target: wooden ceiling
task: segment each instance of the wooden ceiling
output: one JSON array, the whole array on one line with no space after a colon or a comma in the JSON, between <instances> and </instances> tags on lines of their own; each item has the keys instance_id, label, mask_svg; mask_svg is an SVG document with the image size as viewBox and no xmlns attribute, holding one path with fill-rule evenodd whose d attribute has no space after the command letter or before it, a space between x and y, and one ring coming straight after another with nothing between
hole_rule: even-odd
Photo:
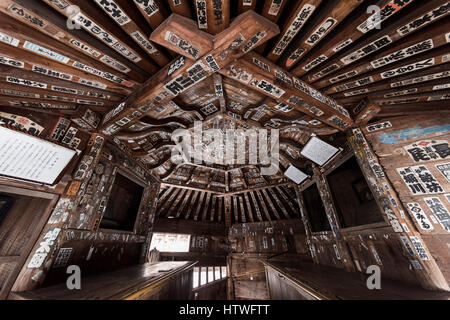
<instances>
[{"instance_id":1,"label":"wooden ceiling","mask_svg":"<svg viewBox=\"0 0 450 320\"><path fill-rule=\"evenodd\" d=\"M224 193L232 194L230 207L235 221L265 221L284 218L267 215L267 207L279 207L285 219L294 214L289 201L289 182L282 174L290 164L308 171L312 165L298 153L313 133L328 141L337 141L348 129L365 123L403 114L422 114L428 112L448 112L449 86L449 2L442 0L298 0L214 0L198 1L176 0L1 0L0 5L0 105L67 116L82 130L101 133L136 160L162 183L160 215L179 218L183 208L191 201L199 209L185 219L221 221ZM203 121L204 128L235 129L280 128L280 171L272 176L262 176L258 165L215 165L172 162L171 155L174 143L171 139L172 132L179 128L192 129L195 121ZM379 28L370 21L376 11L382 23ZM83 120L90 111L90 116L99 120L90 124ZM250 206L259 216L251 218ZM205 207L212 208L205 217Z\"/></svg>"}]
</instances>

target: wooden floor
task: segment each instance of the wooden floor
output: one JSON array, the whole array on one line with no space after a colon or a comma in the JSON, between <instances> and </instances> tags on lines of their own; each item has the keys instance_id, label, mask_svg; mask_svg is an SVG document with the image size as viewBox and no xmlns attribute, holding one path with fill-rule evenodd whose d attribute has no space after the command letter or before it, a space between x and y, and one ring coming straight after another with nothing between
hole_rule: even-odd
<instances>
[{"instance_id":1,"label":"wooden floor","mask_svg":"<svg viewBox=\"0 0 450 320\"><path fill-rule=\"evenodd\" d=\"M384 279L381 274L381 290L369 290L366 285L367 276L360 273L349 273L337 268L328 267L316 265L306 262L296 261L274 261L272 262L263 262L267 266L273 268L285 277L293 281L301 287L313 292L325 299L334 300L450 300L450 292L443 292L429 291L414 285L389 279Z\"/></svg>"},{"instance_id":2,"label":"wooden floor","mask_svg":"<svg viewBox=\"0 0 450 320\"><path fill-rule=\"evenodd\" d=\"M15 300L99 300L114 299L112 300L130 299L141 291L155 287L163 281L175 275L186 271L193 267L196 262L160 262L156 263L149 263L135 266L107 273L97 276L87 277L86 279L82 279L81 290L68 290L66 284L61 284L31 291L16 293L11 293L9 298Z\"/></svg>"}]
</instances>

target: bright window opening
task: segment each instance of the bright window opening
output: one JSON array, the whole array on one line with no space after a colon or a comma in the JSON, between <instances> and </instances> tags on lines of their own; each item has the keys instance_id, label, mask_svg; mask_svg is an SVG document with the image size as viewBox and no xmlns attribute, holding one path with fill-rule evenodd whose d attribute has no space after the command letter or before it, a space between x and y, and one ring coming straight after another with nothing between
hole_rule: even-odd
<instances>
[{"instance_id":1,"label":"bright window opening","mask_svg":"<svg viewBox=\"0 0 450 320\"><path fill-rule=\"evenodd\" d=\"M227 277L226 266L216 266L212 267L195 267L193 273L193 287L194 289L207 284L210 283L220 280Z\"/></svg>"},{"instance_id":2,"label":"bright window opening","mask_svg":"<svg viewBox=\"0 0 450 320\"><path fill-rule=\"evenodd\" d=\"M199 285L199 268L197 267L195 267L193 271L193 288L197 288Z\"/></svg>"},{"instance_id":3,"label":"bright window opening","mask_svg":"<svg viewBox=\"0 0 450 320\"><path fill-rule=\"evenodd\" d=\"M189 252L190 244L190 235L178 234L154 233L152 239L151 243L150 250L156 249L161 252Z\"/></svg>"}]
</instances>

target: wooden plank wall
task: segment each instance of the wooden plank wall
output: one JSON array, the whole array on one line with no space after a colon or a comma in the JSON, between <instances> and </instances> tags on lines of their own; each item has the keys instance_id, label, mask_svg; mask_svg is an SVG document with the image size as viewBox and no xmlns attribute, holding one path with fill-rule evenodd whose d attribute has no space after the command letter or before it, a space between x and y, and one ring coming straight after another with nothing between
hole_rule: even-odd
<instances>
[{"instance_id":1,"label":"wooden plank wall","mask_svg":"<svg viewBox=\"0 0 450 320\"><path fill-rule=\"evenodd\" d=\"M228 266L232 283L228 285L231 292L231 298L242 300L251 299L268 299L268 295L264 267L260 260L283 254L293 255L307 260L311 260L311 256L306 241L305 230L300 219L292 219L290 220L239 224L234 224L229 230L229 237L233 252L229 255Z\"/></svg>"},{"instance_id":2,"label":"wooden plank wall","mask_svg":"<svg viewBox=\"0 0 450 320\"><path fill-rule=\"evenodd\" d=\"M405 209L406 214L413 224L411 232L418 233L417 238L421 238L425 251L414 258L423 264L434 260L448 283L450 279L449 254L448 248L450 244L450 158L449 142L450 138L450 120L444 115L437 114L418 117L401 117L375 123L362 129L384 169ZM415 246L420 245L414 237L411 244Z\"/></svg>"}]
</instances>

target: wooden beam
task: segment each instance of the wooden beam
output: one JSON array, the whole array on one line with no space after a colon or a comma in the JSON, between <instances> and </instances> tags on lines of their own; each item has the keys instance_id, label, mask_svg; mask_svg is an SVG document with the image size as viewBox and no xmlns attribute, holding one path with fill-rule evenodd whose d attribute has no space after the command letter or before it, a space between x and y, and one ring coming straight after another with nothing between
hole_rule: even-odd
<instances>
[{"instance_id":1,"label":"wooden beam","mask_svg":"<svg viewBox=\"0 0 450 320\"><path fill-rule=\"evenodd\" d=\"M384 25L380 32L377 32L363 41L361 41L348 49L343 50L337 55L325 63L316 71L308 77L309 82L316 81L338 70L364 58L391 45L400 39L407 36L412 33L427 26L436 20L448 15L448 9L443 11L438 9L442 7L446 7L441 0L430 0L401 18L394 21L388 25ZM391 17L397 12L411 3L411 1L407 2L403 2L401 7L397 5L396 10L389 10L386 17ZM435 16L434 12L438 12L435 20L421 17L431 11L430 17ZM359 28L367 32L367 24L364 24ZM397 31L404 29L406 26L406 31ZM417 19L420 23L414 23ZM319 89L323 85L318 85ZM413 27L409 26L413 23Z\"/></svg>"},{"instance_id":2,"label":"wooden beam","mask_svg":"<svg viewBox=\"0 0 450 320\"><path fill-rule=\"evenodd\" d=\"M214 37L206 32L199 30L196 23L192 20L176 14L172 14L169 18L164 21L152 34L150 38L153 41L189 59L197 60L212 50L214 45L213 43ZM185 48L189 46L189 50Z\"/></svg>"},{"instance_id":3,"label":"wooden beam","mask_svg":"<svg viewBox=\"0 0 450 320\"><path fill-rule=\"evenodd\" d=\"M255 198L254 192L249 192L250 195L256 212L257 217L260 222L264 221L263 220L260 209L257 203L256 196Z\"/></svg>"},{"instance_id":4,"label":"wooden beam","mask_svg":"<svg viewBox=\"0 0 450 320\"><path fill-rule=\"evenodd\" d=\"M167 211L166 216L166 217L170 217L173 211L178 209L178 205L181 200L186 192L188 190L184 189L180 189L180 191L177 196L176 198L170 207L170 210Z\"/></svg>"},{"instance_id":5,"label":"wooden beam","mask_svg":"<svg viewBox=\"0 0 450 320\"><path fill-rule=\"evenodd\" d=\"M263 194L265 199L269 205L270 209L271 207L272 212L279 221L281 218L278 212L270 198L270 197L265 189L261 190L262 194Z\"/></svg>"},{"instance_id":6,"label":"wooden beam","mask_svg":"<svg viewBox=\"0 0 450 320\"><path fill-rule=\"evenodd\" d=\"M97 69L99 62L69 48L59 42L55 41L47 36L42 34L27 26L21 26L13 19L0 12L0 17L3 22L0 26L0 32L4 33L17 40L10 45L1 45L2 50L13 50L5 52L8 57L14 52L19 51L18 56L11 57L13 60L25 63L26 59L30 62L44 60L49 62L39 65L46 69L48 75L52 70L65 74L64 78L78 77L80 83L85 83L97 89L113 91L121 94L128 95L133 87L137 86L137 82L132 80L128 76L118 75L117 70L102 65L102 70Z\"/></svg>"},{"instance_id":7,"label":"wooden beam","mask_svg":"<svg viewBox=\"0 0 450 320\"><path fill-rule=\"evenodd\" d=\"M250 52L242 58L234 62L219 72L223 75L232 78L249 87L277 100L290 105L300 111L309 115L342 131L353 125L349 112L336 101L330 97L321 93L311 86L299 79L293 76L270 61L260 56L253 52Z\"/></svg>"},{"instance_id":8,"label":"wooden beam","mask_svg":"<svg viewBox=\"0 0 450 320\"><path fill-rule=\"evenodd\" d=\"M238 196L232 196L233 205L234 217L234 224L240 223L239 222L239 218L238 201Z\"/></svg>"},{"instance_id":9,"label":"wooden beam","mask_svg":"<svg viewBox=\"0 0 450 320\"><path fill-rule=\"evenodd\" d=\"M238 0L238 13L241 14L243 13L251 10L254 11L257 4L258 0Z\"/></svg>"},{"instance_id":10,"label":"wooden beam","mask_svg":"<svg viewBox=\"0 0 450 320\"><path fill-rule=\"evenodd\" d=\"M225 223L226 227L231 227L231 197L229 196L225 196L224 199L224 211L225 215L224 220L225 218Z\"/></svg>"},{"instance_id":11,"label":"wooden beam","mask_svg":"<svg viewBox=\"0 0 450 320\"><path fill-rule=\"evenodd\" d=\"M244 201L242 196L238 196L239 205L241 213L241 219L242 223L246 223L247 221L245 213L244 205L243 201Z\"/></svg>"},{"instance_id":12,"label":"wooden beam","mask_svg":"<svg viewBox=\"0 0 450 320\"><path fill-rule=\"evenodd\" d=\"M360 90L366 86L377 82L403 75L413 72L429 68L446 63L447 62L448 50L445 46L431 51L418 57L412 57L397 63L380 68L375 71L369 72L362 77L355 77L355 80L349 82L345 82L324 89L326 95L346 91L352 89L353 91ZM364 93L365 90L361 92Z\"/></svg>"},{"instance_id":13,"label":"wooden beam","mask_svg":"<svg viewBox=\"0 0 450 320\"><path fill-rule=\"evenodd\" d=\"M354 117L355 121L355 125L359 126L363 124L368 122L380 112L380 107L371 100L373 99L365 98L353 108L350 110Z\"/></svg>"},{"instance_id":14,"label":"wooden beam","mask_svg":"<svg viewBox=\"0 0 450 320\"><path fill-rule=\"evenodd\" d=\"M243 195L245 200L248 214L248 217L250 222L254 222L254 219L252 209L250 202L248 198L248 193L244 193Z\"/></svg>"},{"instance_id":15,"label":"wooden beam","mask_svg":"<svg viewBox=\"0 0 450 320\"><path fill-rule=\"evenodd\" d=\"M277 205L281 210L284 215L287 219L290 219L289 213L287 211L283 203L282 202L275 193L274 189L272 188L271 188L267 190L269 190L269 192L277 204Z\"/></svg>"},{"instance_id":16,"label":"wooden beam","mask_svg":"<svg viewBox=\"0 0 450 320\"><path fill-rule=\"evenodd\" d=\"M230 0L215 1L213 0L194 0L194 5L197 17L198 27L200 30L204 30L209 33L214 35L222 31L228 27L230 20Z\"/></svg>"},{"instance_id":17,"label":"wooden beam","mask_svg":"<svg viewBox=\"0 0 450 320\"><path fill-rule=\"evenodd\" d=\"M184 217L185 220L187 220L192 212L193 214L193 209L195 205L196 199L199 197L197 196L201 193L198 191L194 191L194 193L191 199L190 205L189 206Z\"/></svg>"},{"instance_id":18,"label":"wooden beam","mask_svg":"<svg viewBox=\"0 0 450 320\"><path fill-rule=\"evenodd\" d=\"M420 34L398 41L391 45L389 41L385 42L390 44L388 49L384 50L384 48L379 50L380 52L371 56L370 60L363 59L346 65L343 61L342 67L324 77L320 81L314 82L315 87L322 88L331 85L338 85L339 82L348 80L357 76L361 76L368 72L381 68L424 53L433 49L443 46L447 44L447 39L444 33L442 33L442 28L450 28L450 20L445 20L440 23L431 25L422 30ZM383 40L377 40L374 47L380 46L384 46ZM308 76L308 81L312 82L317 79L316 75ZM350 55L340 59L345 61ZM388 39L384 37L380 39Z\"/></svg>"},{"instance_id":19,"label":"wooden beam","mask_svg":"<svg viewBox=\"0 0 450 320\"><path fill-rule=\"evenodd\" d=\"M176 61L172 64L164 68L154 76L147 81L142 87L128 97L125 103L125 108L122 112L112 119L104 124L105 128L128 114L133 113L137 108L142 112L147 112L156 106L163 105L194 85L203 80L227 65L235 59L240 57L247 52L253 49L255 43L262 43L267 41L279 32L278 26L250 11L236 18L231 24L229 28L217 35L214 45L214 49L197 62L186 59L183 64ZM139 120L139 117L129 123L128 126ZM179 39L189 43L187 39Z\"/></svg>"},{"instance_id":20,"label":"wooden beam","mask_svg":"<svg viewBox=\"0 0 450 320\"><path fill-rule=\"evenodd\" d=\"M340 101L344 101L345 98L354 97L359 97L368 93L374 94L384 90L402 90L409 89L411 85L426 83L439 79L445 79L450 77L450 64L439 65L422 70L415 71L413 76L409 74L393 78L391 78L371 84L365 85L355 90L351 89L347 89L338 93L332 94L332 96Z\"/></svg>"},{"instance_id":21,"label":"wooden beam","mask_svg":"<svg viewBox=\"0 0 450 320\"><path fill-rule=\"evenodd\" d=\"M61 15L41 1L14 0L15 4L10 0L4 4L10 4L14 5L6 8L6 13L15 19L39 31L39 36L33 39L39 43L52 43L56 40L72 49L67 52L76 51L96 61L93 66L100 64L105 72L115 73L119 72L123 75L128 75L131 79L140 83L144 81L148 78L149 74L121 55L103 42L93 37L88 33L80 29L69 30L67 26L67 18ZM50 37L51 40L43 42L44 34ZM25 34L32 35L33 33L26 32ZM18 10L12 10L12 8L18 8ZM32 19L25 19L31 16ZM104 67L112 68L110 70Z\"/></svg>"},{"instance_id":22,"label":"wooden beam","mask_svg":"<svg viewBox=\"0 0 450 320\"><path fill-rule=\"evenodd\" d=\"M293 68L300 60L305 55L318 44L348 16L355 8L361 4L361 0L348 0L344 1L336 0L328 0L327 3L318 14L314 16L313 20L309 24L307 28L302 35L302 36L295 41L288 52L287 58L283 59L281 65L288 69Z\"/></svg>"},{"instance_id":23,"label":"wooden beam","mask_svg":"<svg viewBox=\"0 0 450 320\"><path fill-rule=\"evenodd\" d=\"M175 13L179 15L183 16L187 18L192 19L192 16L189 1L187 0L166 0L169 4L172 13Z\"/></svg>"},{"instance_id":24,"label":"wooden beam","mask_svg":"<svg viewBox=\"0 0 450 320\"><path fill-rule=\"evenodd\" d=\"M206 194L205 192L201 192L200 197L198 201L197 206L193 219L196 221L198 220L198 216L202 207L202 205L204 202L204 201Z\"/></svg>"},{"instance_id":25,"label":"wooden beam","mask_svg":"<svg viewBox=\"0 0 450 320\"><path fill-rule=\"evenodd\" d=\"M73 18L70 13L64 9L61 9L53 0L41 0L43 1L74 22L79 24L84 30L115 50L120 54L143 69L152 74L159 68L148 59L145 58L146 54L141 48L136 46L126 34L110 20L104 19L97 14L98 10L92 3L78 0L64 0L69 4L77 3L80 8L80 12L76 14ZM100 17L102 22L103 23L99 23ZM97 31L102 30L101 33Z\"/></svg>"},{"instance_id":26,"label":"wooden beam","mask_svg":"<svg viewBox=\"0 0 450 320\"><path fill-rule=\"evenodd\" d=\"M211 202L211 198L212 194L211 193L207 193L207 194L203 211L202 216L202 221L206 221L207 215Z\"/></svg>"},{"instance_id":27,"label":"wooden beam","mask_svg":"<svg viewBox=\"0 0 450 320\"><path fill-rule=\"evenodd\" d=\"M256 194L262 207L266 217L268 221L272 221L270 214L262 196L260 191L255 191Z\"/></svg>"},{"instance_id":28,"label":"wooden beam","mask_svg":"<svg viewBox=\"0 0 450 320\"><path fill-rule=\"evenodd\" d=\"M107 110L113 106L113 103L101 100L102 99L92 98L78 97L70 94L58 92L58 93L51 91L43 89L30 87L23 87L18 88L17 84L7 82L2 79L0 81L1 87L0 91L0 95L9 96L13 97L16 99L20 99L20 97L25 97L33 99L39 99L45 103L55 103L55 101L64 103L66 102L85 105L89 105L102 107L102 111ZM9 80L8 76L4 79Z\"/></svg>"},{"instance_id":29,"label":"wooden beam","mask_svg":"<svg viewBox=\"0 0 450 320\"><path fill-rule=\"evenodd\" d=\"M322 43L320 46L320 50L315 50L306 56L305 56L291 72L300 78L306 73L322 64L348 46L356 42L368 32L367 28L363 28L372 14L361 14L360 16L343 22L344 27L340 29L337 36L327 39L326 43ZM387 6L393 0L379 0L373 3L381 9L382 7L385 13L391 5ZM397 10L389 11L390 13L386 16L392 16L396 14L407 5L412 2L406 2L405 6L397 6Z\"/></svg>"},{"instance_id":30,"label":"wooden beam","mask_svg":"<svg viewBox=\"0 0 450 320\"><path fill-rule=\"evenodd\" d=\"M160 0L143 1L141 0L133 0L135 5L141 13L152 29L156 29L167 17L167 13L165 9L165 4Z\"/></svg>"},{"instance_id":31,"label":"wooden beam","mask_svg":"<svg viewBox=\"0 0 450 320\"><path fill-rule=\"evenodd\" d=\"M123 8L120 2L114 2L114 0L103 1L101 0L95 0L95 3L109 16L145 51L157 64L161 67L165 66L169 61L168 57L163 53L154 45L148 40L149 36L146 32L141 29L134 20L127 15L127 11Z\"/></svg>"},{"instance_id":32,"label":"wooden beam","mask_svg":"<svg viewBox=\"0 0 450 320\"><path fill-rule=\"evenodd\" d=\"M214 198L218 199L218 217L217 221L220 222L222 221L223 209L223 198L221 197L217 198L217 197Z\"/></svg>"},{"instance_id":33,"label":"wooden beam","mask_svg":"<svg viewBox=\"0 0 450 320\"><path fill-rule=\"evenodd\" d=\"M287 20L280 34L277 38L275 44L267 56L267 59L273 62L277 62L282 56L285 51L300 31L305 26L307 22L313 14L322 1L323 0L302 0L297 2L296 6Z\"/></svg>"},{"instance_id":34,"label":"wooden beam","mask_svg":"<svg viewBox=\"0 0 450 320\"><path fill-rule=\"evenodd\" d=\"M217 201L217 196L216 198L213 194L212 198L212 202L210 217L210 221L213 222L215 218L216 209Z\"/></svg>"},{"instance_id":35,"label":"wooden beam","mask_svg":"<svg viewBox=\"0 0 450 320\"><path fill-rule=\"evenodd\" d=\"M382 106L380 112L377 116L382 119L386 117L402 116L421 115L430 115L430 113L434 113L442 115L442 117L448 117L450 110L446 104L441 101L435 101L431 102L423 102L397 105L387 106Z\"/></svg>"},{"instance_id":36,"label":"wooden beam","mask_svg":"<svg viewBox=\"0 0 450 320\"><path fill-rule=\"evenodd\" d=\"M182 189L180 189L174 188L170 196L167 200L167 201L163 203L162 208L161 206L160 211L159 215L162 216L170 207L175 198L179 193Z\"/></svg>"}]
</instances>

